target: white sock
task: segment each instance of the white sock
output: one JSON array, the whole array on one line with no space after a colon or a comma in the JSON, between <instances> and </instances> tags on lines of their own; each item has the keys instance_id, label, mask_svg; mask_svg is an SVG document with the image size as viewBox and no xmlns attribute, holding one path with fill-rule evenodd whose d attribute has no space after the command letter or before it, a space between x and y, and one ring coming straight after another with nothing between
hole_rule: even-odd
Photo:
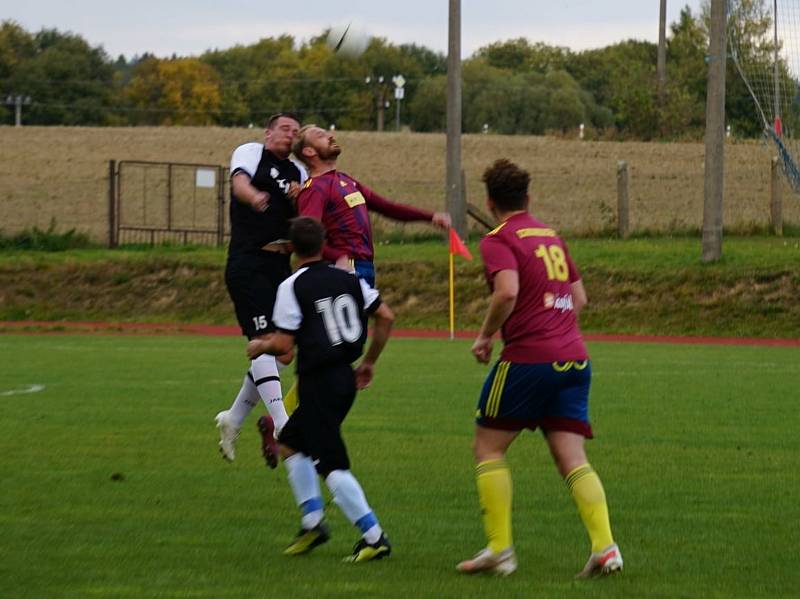
<instances>
[{"instance_id":1,"label":"white sock","mask_svg":"<svg viewBox=\"0 0 800 599\"><path fill-rule=\"evenodd\" d=\"M362 534L367 542L372 544L378 541L383 532L375 516L367 502L365 495L359 483L349 470L335 470L328 475L326 483L334 497L334 501L350 521L361 530Z\"/></svg>"},{"instance_id":2,"label":"white sock","mask_svg":"<svg viewBox=\"0 0 800 599\"><path fill-rule=\"evenodd\" d=\"M262 355L251 362L251 367L250 371L252 375L259 394L274 422L276 432L281 430L289 418L283 405L281 384L275 357L270 355Z\"/></svg>"},{"instance_id":3,"label":"white sock","mask_svg":"<svg viewBox=\"0 0 800 599\"><path fill-rule=\"evenodd\" d=\"M229 418L232 424L238 428L241 428L243 422L260 400L256 387L250 377L246 374L241 387L233 403L228 411Z\"/></svg>"},{"instance_id":4,"label":"white sock","mask_svg":"<svg viewBox=\"0 0 800 599\"><path fill-rule=\"evenodd\" d=\"M296 501L303 514L301 522L304 529L312 529L320 523L324 515L323 508L324 507L316 471L312 460L303 453L296 453L284 459L284 464L287 470L289 483Z\"/></svg>"}]
</instances>

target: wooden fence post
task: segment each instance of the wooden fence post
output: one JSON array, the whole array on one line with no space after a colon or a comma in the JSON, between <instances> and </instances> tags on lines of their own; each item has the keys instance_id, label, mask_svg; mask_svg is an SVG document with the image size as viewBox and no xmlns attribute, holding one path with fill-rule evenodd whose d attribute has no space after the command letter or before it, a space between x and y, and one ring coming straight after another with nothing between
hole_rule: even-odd
<instances>
[{"instance_id":1,"label":"wooden fence post","mask_svg":"<svg viewBox=\"0 0 800 599\"><path fill-rule=\"evenodd\" d=\"M116 175L116 160L109 160L108 189L108 220L109 224L108 241L109 248L114 248L117 244L116 232L117 220L117 213L116 190L117 186Z\"/></svg>"},{"instance_id":2,"label":"wooden fence post","mask_svg":"<svg viewBox=\"0 0 800 599\"><path fill-rule=\"evenodd\" d=\"M778 236L783 236L782 196L782 178L780 164L778 157L773 157L771 161L770 207L770 223L773 233Z\"/></svg>"},{"instance_id":3,"label":"wooden fence post","mask_svg":"<svg viewBox=\"0 0 800 599\"><path fill-rule=\"evenodd\" d=\"M617 190L618 202L617 211L618 231L619 237L624 239L629 236L629 174L628 163L625 161L619 161L617 165Z\"/></svg>"}]
</instances>

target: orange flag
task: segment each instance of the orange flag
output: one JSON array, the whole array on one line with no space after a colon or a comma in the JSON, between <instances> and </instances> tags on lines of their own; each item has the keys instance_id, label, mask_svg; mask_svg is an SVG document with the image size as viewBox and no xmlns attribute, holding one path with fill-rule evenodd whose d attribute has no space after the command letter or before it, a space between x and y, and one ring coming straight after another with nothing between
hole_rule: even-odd
<instances>
[{"instance_id":1,"label":"orange flag","mask_svg":"<svg viewBox=\"0 0 800 599\"><path fill-rule=\"evenodd\" d=\"M449 231L449 246L450 244L449 253L455 255L460 255L469 260L472 260L472 256L469 250L458 235L455 229L451 228Z\"/></svg>"}]
</instances>

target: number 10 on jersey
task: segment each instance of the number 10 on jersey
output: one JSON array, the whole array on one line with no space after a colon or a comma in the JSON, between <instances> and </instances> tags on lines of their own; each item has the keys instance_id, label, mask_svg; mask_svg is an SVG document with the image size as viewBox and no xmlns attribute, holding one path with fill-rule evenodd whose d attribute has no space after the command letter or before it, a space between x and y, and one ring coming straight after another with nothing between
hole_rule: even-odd
<instances>
[{"instance_id":1,"label":"number 10 on jersey","mask_svg":"<svg viewBox=\"0 0 800 599\"><path fill-rule=\"evenodd\" d=\"M316 311L321 314L329 341L334 346L341 344L343 340L349 343L354 343L360 338L363 330L358 307L353 297L347 293L334 298L329 297L315 301Z\"/></svg>"}]
</instances>

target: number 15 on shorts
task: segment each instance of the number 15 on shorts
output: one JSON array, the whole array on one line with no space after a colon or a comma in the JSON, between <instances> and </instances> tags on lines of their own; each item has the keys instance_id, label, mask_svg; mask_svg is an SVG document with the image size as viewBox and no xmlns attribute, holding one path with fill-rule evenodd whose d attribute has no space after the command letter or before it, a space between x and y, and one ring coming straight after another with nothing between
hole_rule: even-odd
<instances>
[{"instance_id":1,"label":"number 15 on shorts","mask_svg":"<svg viewBox=\"0 0 800 599\"><path fill-rule=\"evenodd\" d=\"M268 324L268 321L265 315L262 315L252 318L254 325L256 331L262 330L267 328Z\"/></svg>"}]
</instances>

